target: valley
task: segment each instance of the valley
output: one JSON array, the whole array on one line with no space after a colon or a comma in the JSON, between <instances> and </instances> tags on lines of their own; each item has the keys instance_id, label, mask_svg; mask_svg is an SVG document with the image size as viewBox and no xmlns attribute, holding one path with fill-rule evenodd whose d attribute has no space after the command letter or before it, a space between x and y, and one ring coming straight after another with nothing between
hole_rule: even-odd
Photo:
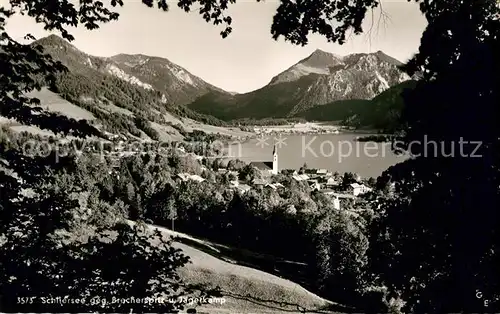
<instances>
[{"instance_id":1,"label":"valley","mask_svg":"<svg viewBox=\"0 0 500 314\"><path fill-rule=\"evenodd\" d=\"M40 46L57 61L67 67L68 72L58 75L55 81L50 83L39 92L32 92L27 96L41 99L42 107L74 119L87 121L103 132L143 140L182 140L185 134L195 130L236 138L247 138L252 136L252 127L244 129L238 126L243 119L265 120L270 119L304 119L308 121L334 121L352 128L387 129L401 107L398 96L405 87L409 86L408 79L398 68L401 63L380 51L370 54L354 54L343 57L319 50L273 78L269 84L262 88L247 94L230 93L211 85L179 66L166 59L142 55L119 54L110 58L95 57L79 50L60 37L52 35L32 43ZM15 126L13 129L41 132L36 126Z\"/></svg>"},{"instance_id":2,"label":"valley","mask_svg":"<svg viewBox=\"0 0 500 314\"><path fill-rule=\"evenodd\" d=\"M44 1L10 0L0 4L0 313L271 313L391 313L500 313L499 259L498 208L500 201L499 117L500 81L500 6L498 1L227 1L223 0L131 1Z\"/></svg>"}]
</instances>

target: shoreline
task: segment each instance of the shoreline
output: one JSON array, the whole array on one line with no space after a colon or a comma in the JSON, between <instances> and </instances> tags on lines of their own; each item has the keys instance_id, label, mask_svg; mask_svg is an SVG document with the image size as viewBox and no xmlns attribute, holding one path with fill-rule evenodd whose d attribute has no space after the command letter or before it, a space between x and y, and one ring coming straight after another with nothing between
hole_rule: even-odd
<instances>
[{"instance_id":1,"label":"shoreline","mask_svg":"<svg viewBox=\"0 0 500 314\"><path fill-rule=\"evenodd\" d=\"M268 134L275 134L279 133L294 134L303 134L307 135L316 134L330 134L351 133L374 134L378 134L382 130L374 129L357 129L353 128L343 125L339 124L338 121L333 121L329 122L314 122L298 123L282 125L250 126L248 128L253 128L255 135Z\"/></svg>"}]
</instances>

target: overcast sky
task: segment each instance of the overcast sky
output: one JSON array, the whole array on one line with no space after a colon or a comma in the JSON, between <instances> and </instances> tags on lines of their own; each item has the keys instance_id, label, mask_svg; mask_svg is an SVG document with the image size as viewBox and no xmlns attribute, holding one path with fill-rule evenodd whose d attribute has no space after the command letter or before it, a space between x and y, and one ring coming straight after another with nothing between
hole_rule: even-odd
<instances>
[{"instance_id":1,"label":"overcast sky","mask_svg":"<svg viewBox=\"0 0 500 314\"><path fill-rule=\"evenodd\" d=\"M342 55L358 52L373 52L380 50L401 61L405 61L418 50L420 37L427 23L415 3L404 0L383 1L383 8L388 17L382 18L378 9L373 12L374 19L371 33L353 37L344 45L329 43L320 37L311 36L309 45L305 47L294 46L281 40L275 41L271 38L270 29L274 13L278 5L277 1L268 0L260 3L248 0L241 0L230 8L229 15L233 16L233 31L228 38L222 39L219 34L221 28L208 24L196 13L185 13L173 4L168 12L148 8L138 0L125 2L124 7L116 9L120 14L119 20L105 25L98 30L90 31L81 28L71 31L76 39L71 43L84 52L98 56L111 56L119 53L140 54L164 57L179 65L208 82L227 91L246 92L257 89L265 85L276 75L310 54L317 48ZM11 36L21 41L27 32L38 38L48 35L40 24L36 24L33 19L21 16L14 16L7 21L7 30ZM372 23L371 13L368 13L364 26L365 31L369 30ZM4 5L8 0L0 0L0 4Z\"/></svg>"}]
</instances>

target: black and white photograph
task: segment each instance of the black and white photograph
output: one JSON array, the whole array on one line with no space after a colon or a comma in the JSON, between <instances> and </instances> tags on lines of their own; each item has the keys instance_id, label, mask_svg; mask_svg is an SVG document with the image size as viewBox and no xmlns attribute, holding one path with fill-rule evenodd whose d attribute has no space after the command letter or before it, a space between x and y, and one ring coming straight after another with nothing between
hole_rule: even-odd
<instances>
[{"instance_id":1,"label":"black and white photograph","mask_svg":"<svg viewBox=\"0 0 500 314\"><path fill-rule=\"evenodd\" d=\"M322 313L327 314L500 313L500 0L0 0L0 313L200 313L209 314Z\"/></svg>"}]
</instances>

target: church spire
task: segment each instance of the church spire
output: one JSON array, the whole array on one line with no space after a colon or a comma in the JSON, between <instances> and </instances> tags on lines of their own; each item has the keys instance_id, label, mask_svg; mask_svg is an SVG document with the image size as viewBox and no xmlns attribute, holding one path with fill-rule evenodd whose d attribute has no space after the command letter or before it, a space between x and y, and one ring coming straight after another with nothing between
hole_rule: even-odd
<instances>
[{"instance_id":1,"label":"church spire","mask_svg":"<svg viewBox=\"0 0 500 314\"><path fill-rule=\"evenodd\" d=\"M274 143L273 154L273 166L272 173L274 174L278 174L278 159L277 148L276 143Z\"/></svg>"}]
</instances>

